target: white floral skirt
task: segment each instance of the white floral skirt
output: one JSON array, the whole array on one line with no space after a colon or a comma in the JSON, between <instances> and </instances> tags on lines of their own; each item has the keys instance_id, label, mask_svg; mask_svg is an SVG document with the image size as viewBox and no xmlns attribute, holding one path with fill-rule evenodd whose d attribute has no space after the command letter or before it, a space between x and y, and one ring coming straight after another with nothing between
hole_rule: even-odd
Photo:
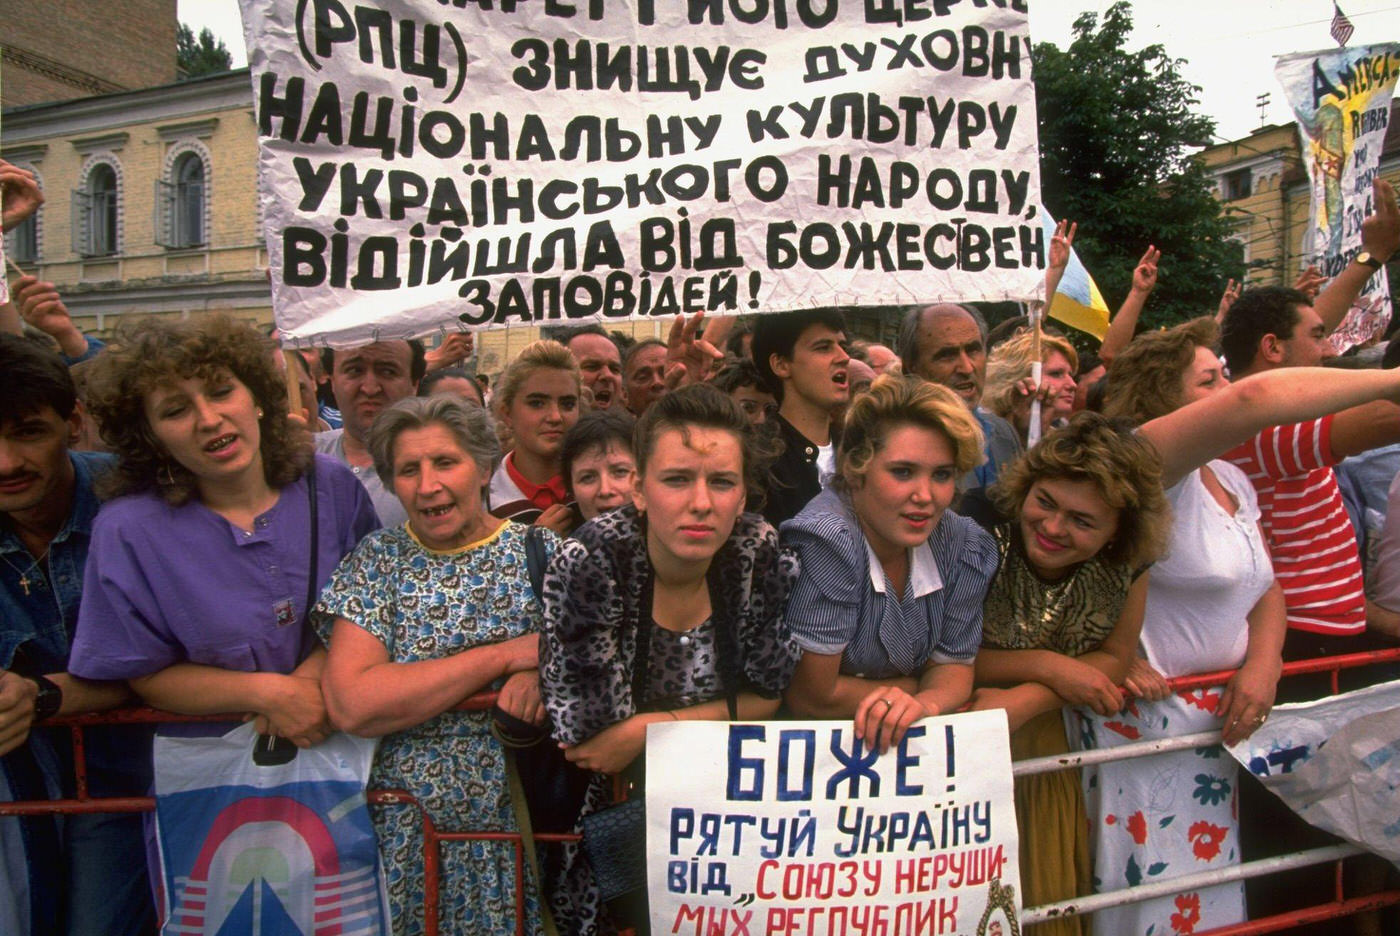
<instances>
[{"instance_id":1,"label":"white floral skirt","mask_svg":"<svg viewBox=\"0 0 1400 936\"><path fill-rule=\"evenodd\" d=\"M1090 823L1095 891L1104 892L1159 880L1222 869L1240 863L1236 763L1217 745L1082 768L1086 807ZM1099 936L1174 936L1194 933L1247 920L1243 884L1235 881L1098 912L1092 917L1092 931ZM1174 694L1161 702L1136 701L1118 715L1105 718L1083 709L1068 715L1071 731L1076 722L1082 748L1103 748L1218 729L1222 722L1214 713L1221 691L1220 687Z\"/></svg>"}]
</instances>

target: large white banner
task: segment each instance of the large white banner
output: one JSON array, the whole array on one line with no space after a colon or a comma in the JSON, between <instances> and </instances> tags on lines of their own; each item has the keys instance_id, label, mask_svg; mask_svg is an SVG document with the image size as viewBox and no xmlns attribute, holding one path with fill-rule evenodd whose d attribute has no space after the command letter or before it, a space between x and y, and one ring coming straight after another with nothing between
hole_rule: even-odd
<instances>
[{"instance_id":1,"label":"large white banner","mask_svg":"<svg viewBox=\"0 0 1400 936\"><path fill-rule=\"evenodd\" d=\"M262 193L278 326L292 341L345 344L452 328L670 316L702 309L722 313L953 300L1024 300L1040 293L1047 241L1040 225L1036 118L1026 0L502 0L498 3L457 0L241 0L261 139Z\"/></svg>"},{"instance_id":2,"label":"large white banner","mask_svg":"<svg viewBox=\"0 0 1400 936\"><path fill-rule=\"evenodd\" d=\"M1281 705L1273 709L1267 722L1245 741L1226 750L1305 821L1344 838L1400 865L1400 800L1395 793L1400 784L1400 682L1391 682L1309 703Z\"/></svg>"},{"instance_id":3,"label":"large white banner","mask_svg":"<svg viewBox=\"0 0 1400 936\"><path fill-rule=\"evenodd\" d=\"M1309 227L1305 235L1304 254L1328 279L1343 271L1361 249L1361 221L1374 211L1372 188L1378 173L1393 92L1400 73L1400 43L1297 54L1281 57L1275 71L1298 122L1304 161L1312 188ZM1382 333L1392 314L1388 277L1382 268L1370 279L1337 329L1329 337L1338 353Z\"/></svg>"},{"instance_id":4,"label":"large white banner","mask_svg":"<svg viewBox=\"0 0 1400 936\"><path fill-rule=\"evenodd\" d=\"M920 933L1013 934L1020 906L1017 840L1007 726L1002 712L980 712L923 720L912 727L901 744L882 756L854 739L851 722L677 723L650 726L647 741L648 874L652 932L704 936L711 933L794 934Z\"/></svg>"}]
</instances>

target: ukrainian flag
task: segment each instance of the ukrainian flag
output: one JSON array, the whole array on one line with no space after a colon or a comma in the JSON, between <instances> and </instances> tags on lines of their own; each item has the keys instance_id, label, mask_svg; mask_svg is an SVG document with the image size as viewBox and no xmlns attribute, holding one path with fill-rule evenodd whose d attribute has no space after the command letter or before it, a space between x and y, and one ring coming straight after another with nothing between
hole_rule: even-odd
<instances>
[{"instance_id":1,"label":"ukrainian flag","mask_svg":"<svg viewBox=\"0 0 1400 936\"><path fill-rule=\"evenodd\" d=\"M1108 330L1110 311L1095 282L1072 248L1069 262L1048 310L1049 316L1102 340ZM1040 205L1040 214L1048 253L1049 242L1055 231L1056 220Z\"/></svg>"}]
</instances>

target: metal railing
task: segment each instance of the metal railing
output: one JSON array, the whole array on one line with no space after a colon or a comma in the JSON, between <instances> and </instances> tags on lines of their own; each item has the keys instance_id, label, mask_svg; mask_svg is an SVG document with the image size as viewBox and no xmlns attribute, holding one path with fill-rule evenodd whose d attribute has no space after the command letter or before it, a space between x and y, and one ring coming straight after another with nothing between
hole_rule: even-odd
<instances>
[{"instance_id":1,"label":"metal railing","mask_svg":"<svg viewBox=\"0 0 1400 936\"><path fill-rule=\"evenodd\" d=\"M1263 876L1270 873L1331 862L1335 864L1334 900L1325 904L1198 933L1197 936L1253 936L1400 904L1400 889L1347 899L1343 893L1342 859L1366 852L1352 845L1335 845L1244 863L1223 870L1177 877L1025 909L1021 921L1028 924L1054 918L1083 914L1212 885ZM83 732L86 728L121 724L238 721L239 715L182 716L147 708L132 708L54 719L48 724L70 728L74 754L74 797L56 800L0 802L0 817L56 814L148 812L156 808L153 797L94 797L89 794ZM369 803L413 806L418 810L423 832L425 932L431 936L439 933L440 851L442 842L486 841L511 842L514 846L516 933L524 934L526 884L524 851L519 833L501 830L438 830L422 805L406 791L385 789L368 791ZM1212 731L1014 762L1013 775L1024 776L1113 761L1153 756L1160 753L1221 743L1220 731ZM1282 678L1325 671L1332 675L1332 691L1336 693L1340 670L1382 663L1400 662L1400 648L1284 664ZM1185 691L1225 684L1235 671L1228 670L1168 680L1173 691ZM495 704L496 694L482 693L457 706L459 711L487 711ZM537 834L537 842L578 841L575 835Z\"/></svg>"},{"instance_id":2,"label":"metal railing","mask_svg":"<svg viewBox=\"0 0 1400 936\"><path fill-rule=\"evenodd\" d=\"M1156 880L1142 884L1024 909L1021 918L1022 925L1089 913L1220 884L1251 879L1283 871L1329 863L1334 863L1334 899L1326 904L1199 932L1195 936L1247 936L1269 933L1400 904L1400 889L1352 898L1345 898L1342 860L1368 852L1354 845L1339 844L1246 862L1223 869ZM1028 776L1221 744L1221 731L1215 730L1013 762L1014 776ZM1283 664L1282 678L1323 672L1331 674L1331 693L1337 693L1341 670L1400 661L1400 647ZM1168 679L1173 693L1224 685L1234 674L1234 669Z\"/></svg>"}]
</instances>

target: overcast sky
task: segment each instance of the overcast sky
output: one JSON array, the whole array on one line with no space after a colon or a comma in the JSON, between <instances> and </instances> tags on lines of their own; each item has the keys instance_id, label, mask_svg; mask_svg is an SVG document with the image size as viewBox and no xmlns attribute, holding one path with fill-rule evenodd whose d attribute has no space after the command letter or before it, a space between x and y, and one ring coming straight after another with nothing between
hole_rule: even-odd
<instances>
[{"instance_id":1,"label":"overcast sky","mask_svg":"<svg viewBox=\"0 0 1400 936\"><path fill-rule=\"evenodd\" d=\"M1261 124L1256 98L1264 92L1272 97L1265 116L1268 123L1280 123L1292 120L1273 75L1274 56L1335 46L1327 31L1332 17L1332 0L1138 0L1134 3L1135 47L1161 42L1171 55L1186 60L1185 77L1201 87L1201 109L1216 119L1218 133L1223 140L1243 136ZM228 45L237 67L247 64L237 0L178 0L179 17L197 32L207 26ZM1350 46L1400 40L1400 3L1395 0L1338 0L1356 28ZM1063 47L1069 42L1072 22L1084 11L1102 11L1112 0L1031 0L1032 39L1051 41Z\"/></svg>"}]
</instances>

